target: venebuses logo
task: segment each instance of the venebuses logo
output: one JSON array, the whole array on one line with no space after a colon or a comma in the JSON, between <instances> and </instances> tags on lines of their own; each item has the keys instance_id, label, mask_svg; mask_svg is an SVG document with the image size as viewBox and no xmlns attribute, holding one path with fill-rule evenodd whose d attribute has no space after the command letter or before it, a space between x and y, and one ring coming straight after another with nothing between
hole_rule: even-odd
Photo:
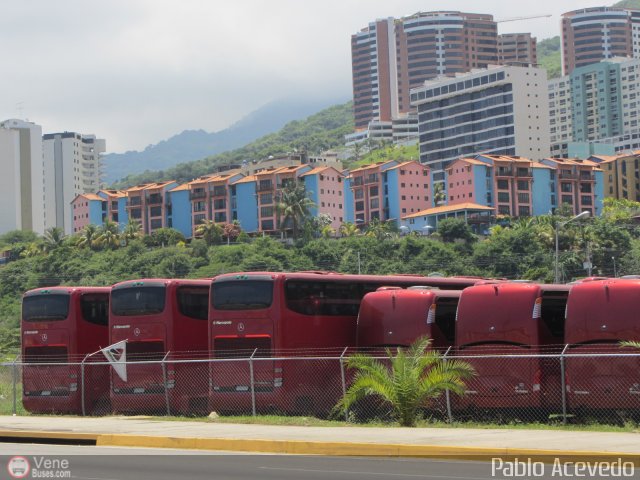
<instances>
[{"instance_id":1,"label":"venebuses logo","mask_svg":"<svg viewBox=\"0 0 640 480\"><path fill-rule=\"evenodd\" d=\"M25 457L19 456L15 456L10 458L7 465L7 469L10 476L13 478L21 479L26 477L30 471L30 465L28 461Z\"/></svg>"}]
</instances>

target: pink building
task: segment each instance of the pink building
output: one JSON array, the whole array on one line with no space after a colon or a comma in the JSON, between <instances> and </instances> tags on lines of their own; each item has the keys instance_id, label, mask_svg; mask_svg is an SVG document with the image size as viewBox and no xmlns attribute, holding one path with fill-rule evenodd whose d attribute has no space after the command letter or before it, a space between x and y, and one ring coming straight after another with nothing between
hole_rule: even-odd
<instances>
[{"instance_id":1,"label":"pink building","mask_svg":"<svg viewBox=\"0 0 640 480\"><path fill-rule=\"evenodd\" d=\"M332 217L332 221L331 226L336 232L344 221L344 202L343 193L344 177L341 172L332 167L318 167L299 175L305 181L305 188L309 197L317 205L312 210L312 215L326 214Z\"/></svg>"},{"instance_id":2,"label":"pink building","mask_svg":"<svg viewBox=\"0 0 640 480\"><path fill-rule=\"evenodd\" d=\"M541 163L555 169L555 174L557 189L556 196L557 206L564 205L570 205L575 215L587 210L593 215L599 214L604 188L602 180L603 173L598 163L590 160L554 158L541 159Z\"/></svg>"},{"instance_id":3,"label":"pink building","mask_svg":"<svg viewBox=\"0 0 640 480\"><path fill-rule=\"evenodd\" d=\"M90 224L98 225L102 225L102 206L103 198L102 198L95 194L78 194L71 203L73 223L73 234L78 233L84 229L84 227Z\"/></svg>"},{"instance_id":4,"label":"pink building","mask_svg":"<svg viewBox=\"0 0 640 480\"><path fill-rule=\"evenodd\" d=\"M353 201L353 211L355 222L360 225L366 224L375 219L386 221L392 220L399 223L400 218L408 214L418 212L430 207L430 183L429 168L415 161L399 163L393 160L387 162L370 165L350 171L350 185Z\"/></svg>"}]
</instances>

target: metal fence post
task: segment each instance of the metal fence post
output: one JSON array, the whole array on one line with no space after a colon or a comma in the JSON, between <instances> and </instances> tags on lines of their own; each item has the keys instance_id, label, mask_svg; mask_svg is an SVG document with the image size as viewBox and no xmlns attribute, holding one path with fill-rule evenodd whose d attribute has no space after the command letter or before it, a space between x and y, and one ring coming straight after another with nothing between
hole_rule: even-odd
<instances>
[{"instance_id":1,"label":"metal fence post","mask_svg":"<svg viewBox=\"0 0 640 480\"><path fill-rule=\"evenodd\" d=\"M562 406L563 424L567 424L567 399L566 390L565 357L565 353L569 345L566 344L561 353L560 358L561 390Z\"/></svg>"},{"instance_id":2,"label":"metal fence post","mask_svg":"<svg viewBox=\"0 0 640 480\"><path fill-rule=\"evenodd\" d=\"M346 353L349 347L345 347L339 359L341 372L341 377L342 387L343 399L346 395L346 378L344 364L344 356ZM345 421L349 422L348 421L349 417L348 416L348 411L345 411Z\"/></svg>"},{"instance_id":3,"label":"metal fence post","mask_svg":"<svg viewBox=\"0 0 640 480\"><path fill-rule=\"evenodd\" d=\"M445 391L445 395L447 414L449 423L453 423L453 418L451 405L450 390L447 388ZM453 347L449 346L443 357L443 362L447 362L447 356L452 348Z\"/></svg>"},{"instance_id":4,"label":"metal fence post","mask_svg":"<svg viewBox=\"0 0 640 480\"><path fill-rule=\"evenodd\" d=\"M13 378L13 392L12 390L13 398L13 415L15 416L17 413L17 363L19 356L20 355L17 355L13 362L12 372Z\"/></svg>"},{"instance_id":5,"label":"metal fence post","mask_svg":"<svg viewBox=\"0 0 640 480\"><path fill-rule=\"evenodd\" d=\"M163 380L165 396L166 410L167 416L170 416L171 414L169 395L169 390L168 383L166 366L165 361L168 356L171 352L167 352L165 356L163 357L161 365L162 366Z\"/></svg>"},{"instance_id":6,"label":"metal fence post","mask_svg":"<svg viewBox=\"0 0 640 480\"><path fill-rule=\"evenodd\" d=\"M252 404L252 416L256 417L256 409L255 388L254 375L253 362L253 358L257 351L257 347L253 352L249 359L250 379L251 396Z\"/></svg>"},{"instance_id":7,"label":"metal fence post","mask_svg":"<svg viewBox=\"0 0 640 480\"><path fill-rule=\"evenodd\" d=\"M80 372L81 404L82 416L86 416L85 397L85 372L84 368L86 359L93 354L88 354L82 359L80 366Z\"/></svg>"}]
</instances>

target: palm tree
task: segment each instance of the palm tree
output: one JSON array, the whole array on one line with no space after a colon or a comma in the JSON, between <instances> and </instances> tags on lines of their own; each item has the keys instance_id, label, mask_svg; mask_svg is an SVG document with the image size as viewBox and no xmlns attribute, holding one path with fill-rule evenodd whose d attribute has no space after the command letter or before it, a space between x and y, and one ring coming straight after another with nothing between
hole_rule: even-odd
<instances>
[{"instance_id":1,"label":"palm tree","mask_svg":"<svg viewBox=\"0 0 640 480\"><path fill-rule=\"evenodd\" d=\"M351 237L355 236L359 234L359 230L358 227L353 223L347 222L341 225L339 230L340 234L344 237Z\"/></svg>"},{"instance_id":2,"label":"palm tree","mask_svg":"<svg viewBox=\"0 0 640 480\"><path fill-rule=\"evenodd\" d=\"M99 230L97 226L93 224L87 224L81 232L76 245L79 247L89 247L91 250L95 246L99 235Z\"/></svg>"},{"instance_id":3,"label":"palm tree","mask_svg":"<svg viewBox=\"0 0 640 480\"><path fill-rule=\"evenodd\" d=\"M437 183L434 185L433 192L433 199L435 206L439 206L446 203L446 193L444 189L444 183Z\"/></svg>"},{"instance_id":4,"label":"palm tree","mask_svg":"<svg viewBox=\"0 0 640 480\"><path fill-rule=\"evenodd\" d=\"M623 347L632 347L640 349L640 342L638 341L623 341L619 344Z\"/></svg>"},{"instance_id":5,"label":"palm tree","mask_svg":"<svg viewBox=\"0 0 640 480\"><path fill-rule=\"evenodd\" d=\"M142 236L142 227L141 222L133 218L129 218L129 220L123 231L121 235L127 245L131 239L133 240Z\"/></svg>"},{"instance_id":6,"label":"palm tree","mask_svg":"<svg viewBox=\"0 0 640 480\"><path fill-rule=\"evenodd\" d=\"M46 230L44 234L44 251L48 252L52 250L61 246L63 242L65 237L64 230L59 227L53 227Z\"/></svg>"},{"instance_id":7,"label":"palm tree","mask_svg":"<svg viewBox=\"0 0 640 480\"><path fill-rule=\"evenodd\" d=\"M118 226L113 222L107 219L100 229L100 233L96 241L96 244L106 248L117 248L120 244L120 237L118 233Z\"/></svg>"},{"instance_id":8,"label":"palm tree","mask_svg":"<svg viewBox=\"0 0 640 480\"><path fill-rule=\"evenodd\" d=\"M322 228L321 233L322 238L326 239L331 238L335 235L335 230L329 225Z\"/></svg>"},{"instance_id":9,"label":"palm tree","mask_svg":"<svg viewBox=\"0 0 640 480\"><path fill-rule=\"evenodd\" d=\"M388 366L376 359L364 354L357 354L347 359L347 367L357 370L351 385L344 396L338 403L335 409L346 413L353 404L366 397L375 396L390 404L395 417L402 426L415 426L418 412L447 390L459 395L465 392L465 380L472 377L475 373L471 365L465 362L453 359L444 360L441 354L429 349L431 341L428 337L420 337L408 349L398 348L395 355L387 348Z\"/></svg>"},{"instance_id":10,"label":"palm tree","mask_svg":"<svg viewBox=\"0 0 640 480\"><path fill-rule=\"evenodd\" d=\"M211 220L205 219L196 227L195 231L196 235L204 239L209 247L215 243L219 243L221 239L224 232L223 227L222 227Z\"/></svg>"},{"instance_id":11,"label":"palm tree","mask_svg":"<svg viewBox=\"0 0 640 480\"><path fill-rule=\"evenodd\" d=\"M366 231L365 236L374 237L379 240L391 237L392 233L391 226L388 222L383 222L377 219L373 219L369 224Z\"/></svg>"},{"instance_id":12,"label":"palm tree","mask_svg":"<svg viewBox=\"0 0 640 480\"><path fill-rule=\"evenodd\" d=\"M295 181L286 184L282 189L280 199L276 207L280 217L280 228L284 231L291 225L294 240L298 236L298 231L300 226L310 215L310 210L316 205L307 195L304 185Z\"/></svg>"}]
</instances>

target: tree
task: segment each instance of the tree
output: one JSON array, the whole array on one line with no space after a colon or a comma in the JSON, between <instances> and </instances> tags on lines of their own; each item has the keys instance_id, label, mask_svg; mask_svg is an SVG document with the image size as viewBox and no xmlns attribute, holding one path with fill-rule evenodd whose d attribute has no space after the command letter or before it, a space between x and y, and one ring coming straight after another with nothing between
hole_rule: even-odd
<instances>
[{"instance_id":1,"label":"tree","mask_svg":"<svg viewBox=\"0 0 640 480\"><path fill-rule=\"evenodd\" d=\"M45 251L48 252L52 250L61 246L64 240L65 236L63 229L59 227L53 227L46 230L44 234L44 244L43 246Z\"/></svg>"},{"instance_id":2,"label":"tree","mask_svg":"<svg viewBox=\"0 0 640 480\"><path fill-rule=\"evenodd\" d=\"M103 225L100 229L99 234L96 240L96 244L101 246L107 249L111 249L119 247L120 243L120 237L118 231L118 226L113 222L107 219Z\"/></svg>"},{"instance_id":3,"label":"tree","mask_svg":"<svg viewBox=\"0 0 640 480\"><path fill-rule=\"evenodd\" d=\"M433 189L433 199L435 206L439 206L446 203L446 193L444 189L444 183L435 183Z\"/></svg>"},{"instance_id":4,"label":"tree","mask_svg":"<svg viewBox=\"0 0 640 480\"><path fill-rule=\"evenodd\" d=\"M223 235L227 240L227 244L230 244L231 240L235 241L242 231L238 220L233 220L233 223L226 223L223 227Z\"/></svg>"},{"instance_id":5,"label":"tree","mask_svg":"<svg viewBox=\"0 0 640 480\"><path fill-rule=\"evenodd\" d=\"M337 410L347 412L357 401L370 396L378 397L390 405L395 416L401 426L415 426L420 409L427 407L431 401L437 398L447 389L456 394L461 395L465 392L465 380L474 376L474 370L468 363L453 359L444 360L441 354L429 348L431 340L425 336L417 339L408 349L398 348L395 355L387 348L388 365L366 354L357 354L347 358L347 367L357 370L351 386L336 406Z\"/></svg>"},{"instance_id":6,"label":"tree","mask_svg":"<svg viewBox=\"0 0 640 480\"><path fill-rule=\"evenodd\" d=\"M282 189L280 200L277 205L277 210L280 217L280 228L284 231L291 228L294 240L297 238L300 225L310 216L310 211L316 204L308 197L304 184L295 181L286 184Z\"/></svg>"},{"instance_id":7,"label":"tree","mask_svg":"<svg viewBox=\"0 0 640 480\"><path fill-rule=\"evenodd\" d=\"M121 235L127 245L129 244L129 241L142 237L142 224L138 220L133 218L129 218L129 220L123 231Z\"/></svg>"},{"instance_id":8,"label":"tree","mask_svg":"<svg viewBox=\"0 0 640 480\"><path fill-rule=\"evenodd\" d=\"M382 240L391 237L392 233L392 225L388 222L383 222L376 218L374 218L369 224L366 229L365 236L369 237L373 237L379 240Z\"/></svg>"},{"instance_id":9,"label":"tree","mask_svg":"<svg viewBox=\"0 0 640 480\"><path fill-rule=\"evenodd\" d=\"M78 237L77 246L82 248L83 247L87 247L92 250L96 245L100 233L97 226L93 224L87 224L83 229Z\"/></svg>"},{"instance_id":10,"label":"tree","mask_svg":"<svg viewBox=\"0 0 640 480\"><path fill-rule=\"evenodd\" d=\"M196 227L195 232L196 236L204 239L208 246L215 244L219 244L221 242L223 233L224 233L223 227L210 220L205 219Z\"/></svg>"},{"instance_id":11,"label":"tree","mask_svg":"<svg viewBox=\"0 0 640 480\"><path fill-rule=\"evenodd\" d=\"M340 234L344 237L352 237L358 235L360 232L358 228L354 223L346 222L341 225L339 230Z\"/></svg>"},{"instance_id":12,"label":"tree","mask_svg":"<svg viewBox=\"0 0 640 480\"><path fill-rule=\"evenodd\" d=\"M438 222L437 233L439 233L444 242L452 242L458 239L464 240L466 242L473 242L476 238L471 229L464 219L458 218L446 218Z\"/></svg>"}]
</instances>

